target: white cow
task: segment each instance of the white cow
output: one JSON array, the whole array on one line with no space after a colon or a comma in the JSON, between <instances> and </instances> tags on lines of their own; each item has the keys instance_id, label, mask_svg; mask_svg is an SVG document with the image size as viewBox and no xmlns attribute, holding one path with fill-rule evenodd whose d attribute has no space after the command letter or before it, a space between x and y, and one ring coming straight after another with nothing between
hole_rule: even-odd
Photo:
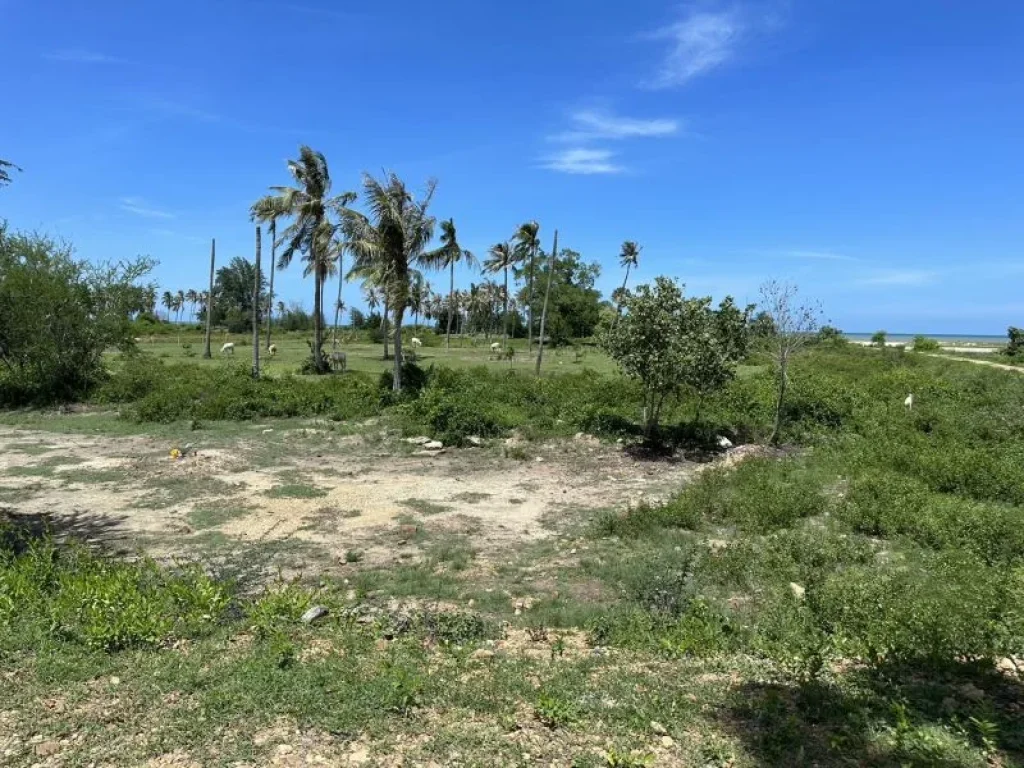
<instances>
[{"instance_id":1,"label":"white cow","mask_svg":"<svg viewBox=\"0 0 1024 768\"><path fill-rule=\"evenodd\" d=\"M904 405L908 410L912 410L913 404L913 394L911 393L904 399Z\"/></svg>"},{"instance_id":2,"label":"white cow","mask_svg":"<svg viewBox=\"0 0 1024 768\"><path fill-rule=\"evenodd\" d=\"M277 351L277 347L276 344L272 344L270 345L269 345L267 350L269 355L272 357L276 355Z\"/></svg>"},{"instance_id":3,"label":"white cow","mask_svg":"<svg viewBox=\"0 0 1024 768\"><path fill-rule=\"evenodd\" d=\"M490 345L490 349L492 353L495 353L501 350L501 343L499 342L495 342Z\"/></svg>"},{"instance_id":4,"label":"white cow","mask_svg":"<svg viewBox=\"0 0 1024 768\"><path fill-rule=\"evenodd\" d=\"M220 349L221 354L227 354L229 353L233 355L235 351L235 344L232 342L227 342L222 345L221 350Z\"/></svg>"},{"instance_id":5,"label":"white cow","mask_svg":"<svg viewBox=\"0 0 1024 768\"><path fill-rule=\"evenodd\" d=\"M342 351L334 351L330 353L329 359L332 370L345 372L347 369L347 354Z\"/></svg>"},{"instance_id":6,"label":"white cow","mask_svg":"<svg viewBox=\"0 0 1024 768\"><path fill-rule=\"evenodd\" d=\"M422 342L419 338L415 337L414 336L411 340L411 345L416 348L418 348L422 346Z\"/></svg>"}]
</instances>

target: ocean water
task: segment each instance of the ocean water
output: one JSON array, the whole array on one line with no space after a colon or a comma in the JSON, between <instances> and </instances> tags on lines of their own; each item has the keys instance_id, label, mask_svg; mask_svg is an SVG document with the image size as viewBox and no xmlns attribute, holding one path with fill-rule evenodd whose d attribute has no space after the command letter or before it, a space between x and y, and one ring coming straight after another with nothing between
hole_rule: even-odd
<instances>
[{"instance_id":1,"label":"ocean water","mask_svg":"<svg viewBox=\"0 0 1024 768\"><path fill-rule=\"evenodd\" d=\"M887 333L886 337L887 341L896 342L910 342L918 335L922 335L944 344L961 343L986 344L993 346L1001 346L1006 344L1007 339L1006 335L975 335L969 334ZM869 341L874 333L845 333L846 337L854 341Z\"/></svg>"}]
</instances>

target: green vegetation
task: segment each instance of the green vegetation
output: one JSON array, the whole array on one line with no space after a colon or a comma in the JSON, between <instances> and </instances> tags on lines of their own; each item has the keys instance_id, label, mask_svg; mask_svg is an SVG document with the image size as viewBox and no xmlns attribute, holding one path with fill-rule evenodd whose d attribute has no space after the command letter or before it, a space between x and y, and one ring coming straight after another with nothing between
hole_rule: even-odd
<instances>
[{"instance_id":1,"label":"green vegetation","mask_svg":"<svg viewBox=\"0 0 1024 768\"><path fill-rule=\"evenodd\" d=\"M114 266L99 266L74 259L71 248L41 236L9 233L5 224L0 221L0 407L76 400L88 395L107 374L102 353L111 346L128 352L132 347L131 317L144 309L146 288L137 284L153 265L146 259Z\"/></svg>"},{"instance_id":2,"label":"green vegetation","mask_svg":"<svg viewBox=\"0 0 1024 768\"><path fill-rule=\"evenodd\" d=\"M926 337L922 335L917 335L913 341L913 349L917 352L937 352L941 350L941 346L937 340Z\"/></svg>"}]
</instances>

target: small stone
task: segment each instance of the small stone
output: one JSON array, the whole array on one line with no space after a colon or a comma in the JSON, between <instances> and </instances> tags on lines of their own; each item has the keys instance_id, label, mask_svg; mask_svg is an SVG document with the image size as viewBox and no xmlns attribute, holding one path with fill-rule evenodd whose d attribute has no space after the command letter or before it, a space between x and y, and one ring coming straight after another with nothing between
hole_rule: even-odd
<instances>
[{"instance_id":1,"label":"small stone","mask_svg":"<svg viewBox=\"0 0 1024 768\"><path fill-rule=\"evenodd\" d=\"M733 442L724 436L719 436L717 440L717 445L721 448L726 450L733 447Z\"/></svg>"},{"instance_id":2,"label":"small stone","mask_svg":"<svg viewBox=\"0 0 1024 768\"><path fill-rule=\"evenodd\" d=\"M1004 657L997 662L996 666L999 671L1010 674L1015 674L1018 672L1018 668L1013 659L1008 657Z\"/></svg>"},{"instance_id":3,"label":"small stone","mask_svg":"<svg viewBox=\"0 0 1024 768\"><path fill-rule=\"evenodd\" d=\"M471 659L481 661L493 659L495 655L494 651L487 649L476 649L470 656Z\"/></svg>"},{"instance_id":4,"label":"small stone","mask_svg":"<svg viewBox=\"0 0 1024 768\"><path fill-rule=\"evenodd\" d=\"M355 601L357 597L356 589L347 589L345 596L345 600L349 602Z\"/></svg>"},{"instance_id":5,"label":"small stone","mask_svg":"<svg viewBox=\"0 0 1024 768\"><path fill-rule=\"evenodd\" d=\"M294 747L289 744L281 744L276 747L276 753L279 755L286 755L290 754L294 751Z\"/></svg>"},{"instance_id":6,"label":"small stone","mask_svg":"<svg viewBox=\"0 0 1024 768\"><path fill-rule=\"evenodd\" d=\"M116 686L120 684L121 681L119 677L113 675L110 679L110 683L112 686Z\"/></svg>"},{"instance_id":7,"label":"small stone","mask_svg":"<svg viewBox=\"0 0 1024 768\"><path fill-rule=\"evenodd\" d=\"M469 436L466 438L466 442L471 445L477 447L483 446L485 442L484 439L478 436Z\"/></svg>"},{"instance_id":8,"label":"small stone","mask_svg":"<svg viewBox=\"0 0 1024 768\"><path fill-rule=\"evenodd\" d=\"M569 552L570 555L574 555L577 554L577 550L576 548L572 548Z\"/></svg>"},{"instance_id":9,"label":"small stone","mask_svg":"<svg viewBox=\"0 0 1024 768\"><path fill-rule=\"evenodd\" d=\"M423 444L423 449L430 451L436 451L441 450L444 446L441 441L431 440Z\"/></svg>"},{"instance_id":10,"label":"small stone","mask_svg":"<svg viewBox=\"0 0 1024 768\"><path fill-rule=\"evenodd\" d=\"M799 600L803 600L805 597L806 589L802 586L792 581L789 585L791 591L795 597Z\"/></svg>"},{"instance_id":11,"label":"small stone","mask_svg":"<svg viewBox=\"0 0 1024 768\"><path fill-rule=\"evenodd\" d=\"M268 434L273 432L275 430L272 428L268 428L263 430L262 429L262 434Z\"/></svg>"},{"instance_id":12,"label":"small stone","mask_svg":"<svg viewBox=\"0 0 1024 768\"><path fill-rule=\"evenodd\" d=\"M544 461L543 457L539 456L536 456L535 458L535 462L542 462Z\"/></svg>"},{"instance_id":13,"label":"small stone","mask_svg":"<svg viewBox=\"0 0 1024 768\"><path fill-rule=\"evenodd\" d=\"M663 735L667 734L667 729L660 723L656 721L651 721L649 725L652 731L656 734Z\"/></svg>"},{"instance_id":14,"label":"small stone","mask_svg":"<svg viewBox=\"0 0 1024 768\"><path fill-rule=\"evenodd\" d=\"M669 748L673 747L675 743L673 739L669 735L665 735L661 737L661 745L665 748Z\"/></svg>"},{"instance_id":15,"label":"small stone","mask_svg":"<svg viewBox=\"0 0 1024 768\"><path fill-rule=\"evenodd\" d=\"M407 438L405 440L406 443L414 445L424 445L431 442L431 438L426 436L420 436Z\"/></svg>"},{"instance_id":16,"label":"small stone","mask_svg":"<svg viewBox=\"0 0 1024 768\"><path fill-rule=\"evenodd\" d=\"M305 624L311 624L325 618L329 612L327 608L319 605L316 605L311 607L301 616L300 621Z\"/></svg>"}]
</instances>

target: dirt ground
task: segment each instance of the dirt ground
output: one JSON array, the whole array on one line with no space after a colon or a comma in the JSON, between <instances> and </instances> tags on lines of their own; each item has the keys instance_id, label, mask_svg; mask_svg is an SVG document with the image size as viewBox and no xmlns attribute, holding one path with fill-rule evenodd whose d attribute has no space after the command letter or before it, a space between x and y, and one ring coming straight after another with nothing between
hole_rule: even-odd
<instances>
[{"instance_id":1,"label":"dirt ground","mask_svg":"<svg viewBox=\"0 0 1024 768\"><path fill-rule=\"evenodd\" d=\"M400 438L371 428L357 434L338 434L313 426L252 425L239 434L224 436L202 432L186 434L189 444L164 437L69 434L0 427L0 510L62 534L70 533L119 550L141 549L159 558L217 557L267 569L312 570L357 560L370 565L417 561L423 536L447 533L461 537L484 559L510 546L546 536L559 517L617 507L663 496L678 488L702 465L687 461L650 461L633 459L619 445L603 443L590 436L538 444L514 440L426 455Z\"/></svg>"}]
</instances>

